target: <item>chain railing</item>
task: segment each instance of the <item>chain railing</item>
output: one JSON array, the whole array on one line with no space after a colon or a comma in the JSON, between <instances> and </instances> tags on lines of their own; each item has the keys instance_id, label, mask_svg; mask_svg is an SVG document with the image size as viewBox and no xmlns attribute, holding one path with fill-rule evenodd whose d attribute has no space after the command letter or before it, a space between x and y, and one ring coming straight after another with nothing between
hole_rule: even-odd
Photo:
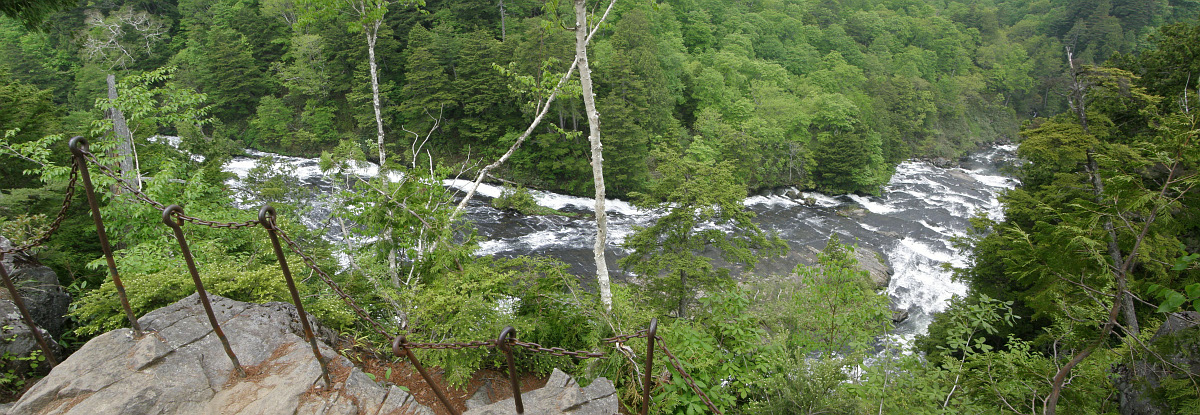
<instances>
[{"instance_id":1,"label":"chain railing","mask_svg":"<svg viewBox=\"0 0 1200 415\"><path fill-rule=\"evenodd\" d=\"M537 343L521 341L516 338L516 329L505 327L496 340L436 343L408 342L405 334L392 335L332 279L302 247L277 226L277 216L274 207L263 205L257 219L240 222L212 221L186 215L182 206L159 203L103 163L87 149L88 142L80 136L70 140L73 163L63 203L55 219L42 235L21 246L0 249L0 258L25 252L47 242L58 229L67 215L78 181L83 182L90 210L113 283L116 287L121 304L135 334L140 337L143 333L130 304L120 277L99 209L99 202L89 175L89 164L114 182L120 191L162 212L162 222L172 229L210 324L239 375L246 376L215 316L182 228L184 224L200 225L212 228L237 229L260 226L266 230L300 319L306 339L321 367L326 385L333 386L326 360L321 354L284 254L283 245L300 257L307 267L349 307L376 332L391 340L394 356L407 358L450 413L459 415L440 386L431 377L412 351L416 349L436 350L497 349L505 355L517 413L524 413L512 346L517 346L530 352L577 359L607 358L604 353L593 351L574 351L558 347L545 347ZM620 345L636 338L647 338L642 415L646 414L651 403L650 394L655 346L667 355L671 365L714 414L722 413L698 386L657 334L657 319L652 319L649 328L630 334L621 334L600 340L602 344ZM4 266L0 263L0 275L52 368L57 363L55 356L33 321Z\"/></svg>"}]
</instances>

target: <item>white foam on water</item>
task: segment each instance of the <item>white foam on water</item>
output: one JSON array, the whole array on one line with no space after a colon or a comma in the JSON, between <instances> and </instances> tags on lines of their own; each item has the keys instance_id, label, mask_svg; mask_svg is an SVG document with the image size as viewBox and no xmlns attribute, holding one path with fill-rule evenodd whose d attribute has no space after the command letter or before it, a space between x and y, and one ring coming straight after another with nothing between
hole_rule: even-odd
<instances>
[{"instance_id":1,"label":"white foam on water","mask_svg":"<svg viewBox=\"0 0 1200 415\"><path fill-rule=\"evenodd\" d=\"M918 221L921 224L927 228L945 236L956 236L960 233L951 229L944 227L931 224L926 220L923 219Z\"/></svg>"},{"instance_id":2,"label":"white foam on water","mask_svg":"<svg viewBox=\"0 0 1200 415\"><path fill-rule=\"evenodd\" d=\"M161 143L166 144L174 148L178 149L182 141L181 137L177 136L155 135L154 136L148 137L147 141L155 143Z\"/></svg>"},{"instance_id":3,"label":"white foam on water","mask_svg":"<svg viewBox=\"0 0 1200 415\"><path fill-rule=\"evenodd\" d=\"M913 310L912 323L904 323L904 337L911 336L908 330L924 331L934 312L942 310L953 295L966 293L966 286L952 281L950 272L941 265L965 266L967 258L956 251L947 238L966 231L957 229L965 219L981 210L993 218L1002 218L1002 207L994 196L1000 191L1013 188L1017 182L988 169L951 171L920 161L908 161L900 164L886 188L887 198L872 198L860 196L836 197L814 192L802 192L800 198L813 200L820 208L835 208L853 202L874 213L865 218L841 218L829 211L809 209L803 201L780 196L752 196L742 202L757 210L767 209L786 213L784 222L765 225L780 226L794 219L804 223L790 223L807 232L810 226L819 234L840 233L846 241L865 231L880 234L915 228L920 231L898 240L882 236L880 249L886 253L895 271L889 291L900 307ZM481 241L476 255L544 253L555 255L560 252L572 257L582 250L590 251L596 233L591 218L523 218L516 218L530 228L527 234ZM620 244L632 234L636 226L648 226L667 213L667 209L640 209L623 200L608 199L605 210L611 213L609 225L609 248L621 253ZM236 157L224 167L243 179L253 167L256 158L270 156L295 168L297 176L318 183L330 180L318 169L318 159L290 157L261 152L248 152L249 157ZM594 210L594 199L532 190L531 194L541 206L587 212ZM974 160L1004 161L1017 146L1011 144L974 156ZM360 162L347 169L348 173L362 177L374 177L379 174L378 165ZM496 210L471 208L467 213L481 223L495 224ZM483 197L499 197L503 191L502 187L482 183L477 192ZM445 187L466 191L474 182L462 179L441 181ZM815 243L822 235L797 235L801 240ZM912 215L929 211L925 220L913 220ZM369 243L369 239L352 236L356 244ZM389 176L390 181L404 180L402 175ZM349 259L336 254L344 267ZM713 229L713 224L700 224L701 229ZM846 224L847 220L857 223L858 227ZM926 232L918 227L928 228L935 233Z\"/></svg>"},{"instance_id":4,"label":"white foam on water","mask_svg":"<svg viewBox=\"0 0 1200 415\"><path fill-rule=\"evenodd\" d=\"M501 196L503 188L489 184L481 183L476 190L476 194L488 197L495 198ZM449 187L465 192L469 191L474 184L473 181L461 179L448 179L443 181L443 185Z\"/></svg>"},{"instance_id":5,"label":"white foam on water","mask_svg":"<svg viewBox=\"0 0 1200 415\"><path fill-rule=\"evenodd\" d=\"M935 262L942 263L948 263L954 260L952 254L945 252L939 252L928 245L918 241L910 237L906 237L899 242L899 245L903 246L908 249L908 251L921 256Z\"/></svg>"},{"instance_id":6,"label":"white foam on water","mask_svg":"<svg viewBox=\"0 0 1200 415\"><path fill-rule=\"evenodd\" d=\"M1009 177L985 174L981 171L975 170L973 171L966 171L970 176L981 183L985 185L993 188L1010 189L1014 188L1018 184L1017 180Z\"/></svg>"},{"instance_id":7,"label":"white foam on water","mask_svg":"<svg viewBox=\"0 0 1200 415\"><path fill-rule=\"evenodd\" d=\"M223 171L236 174L239 179L245 179L249 172L257 163L257 159L242 157L237 157L226 163L222 168Z\"/></svg>"},{"instance_id":8,"label":"white foam on water","mask_svg":"<svg viewBox=\"0 0 1200 415\"><path fill-rule=\"evenodd\" d=\"M531 190L530 192L534 197L538 204L547 207L558 210L569 206L577 210L590 211L595 212L595 199L591 198L565 195L549 192L537 190ZM626 201L606 198L604 209L606 213L615 213L630 216L646 214L651 212L648 210L639 208Z\"/></svg>"},{"instance_id":9,"label":"white foam on water","mask_svg":"<svg viewBox=\"0 0 1200 415\"><path fill-rule=\"evenodd\" d=\"M494 240L486 240L478 243L478 248L473 254L477 256L484 256L493 255L507 249L508 247L508 243L504 241Z\"/></svg>"},{"instance_id":10,"label":"white foam on water","mask_svg":"<svg viewBox=\"0 0 1200 415\"><path fill-rule=\"evenodd\" d=\"M852 194L847 196L848 197L869 211L876 214L881 214L881 215L895 212L899 209L891 206L873 201L866 197Z\"/></svg>"},{"instance_id":11,"label":"white foam on water","mask_svg":"<svg viewBox=\"0 0 1200 415\"><path fill-rule=\"evenodd\" d=\"M910 316L918 330L917 334L925 332L935 313L944 310L954 295L965 295L967 288L964 284L954 281L952 272L943 268L942 263L962 263L966 261L951 254L940 252L911 238L905 238L893 246L887 253L888 258L894 269L895 273L888 292L904 292L905 295L895 297L897 305L900 309L910 310Z\"/></svg>"},{"instance_id":12,"label":"white foam on water","mask_svg":"<svg viewBox=\"0 0 1200 415\"><path fill-rule=\"evenodd\" d=\"M585 234L578 232L574 229L566 228L557 228L537 231L511 239L505 241L506 246L496 252L511 251L518 251L534 253L540 253L547 248L562 246L573 246L594 239L594 235Z\"/></svg>"},{"instance_id":13,"label":"white foam on water","mask_svg":"<svg viewBox=\"0 0 1200 415\"><path fill-rule=\"evenodd\" d=\"M801 205L801 203L789 198L781 196L752 196L745 199L742 203L746 206L759 206L782 207L787 207Z\"/></svg>"}]
</instances>

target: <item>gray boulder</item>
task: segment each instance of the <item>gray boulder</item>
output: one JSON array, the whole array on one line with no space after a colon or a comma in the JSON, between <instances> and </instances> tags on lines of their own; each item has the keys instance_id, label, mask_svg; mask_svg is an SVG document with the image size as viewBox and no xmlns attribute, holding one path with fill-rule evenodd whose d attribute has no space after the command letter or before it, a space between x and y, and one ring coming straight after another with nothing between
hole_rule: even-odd
<instances>
[{"instance_id":1,"label":"gray boulder","mask_svg":"<svg viewBox=\"0 0 1200 415\"><path fill-rule=\"evenodd\" d=\"M70 296L58 283L57 275L48 267L38 265L27 257L15 255L5 255L0 265L4 266L22 298L42 337L48 341L53 353L57 356L62 356L63 349L52 339L61 335L65 325ZM0 287L0 353L16 357L28 357L35 351L41 351L30 327L26 324L7 290ZM5 362L2 369L13 373L22 374L29 372L32 368L30 360L14 359ZM0 235L0 248L12 248L11 242Z\"/></svg>"},{"instance_id":2,"label":"gray boulder","mask_svg":"<svg viewBox=\"0 0 1200 415\"><path fill-rule=\"evenodd\" d=\"M208 322L196 294L143 316L139 321L147 333L139 338L129 329L119 329L95 337L24 394L7 413L12 414L124 414L129 413L238 414L433 414L402 389L379 385L324 343L318 343L321 353L328 361L334 383L327 386L321 378L321 370L303 336L294 306L284 303L250 304L211 295L215 315L248 376L239 378Z\"/></svg>"},{"instance_id":3,"label":"gray boulder","mask_svg":"<svg viewBox=\"0 0 1200 415\"><path fill-rule=\"evenodd\" d=\"M13 270L14 260L13 255L6 255L2 258L0 258L0 263L5 269L10 271ZM11 242L6 238L0 235L0 249L9 249L13 247Z\"/></svg>"},{"instance_id":4,"label":"gray boulder","mask_svg":"<svg viewBox=\"0 0 1200 415\"><path fill-rule=\"evenodd\" d=\"M70 294L59 284L57 274L47 266L33 266L29 267L8 268L9 273L35 323L47 331L56 338L62 335L66 322L66 316L71 299ZM8 290L0 289L0 300L12 300Z\"/></svg>"},{"instance_id":5,"label":"gray boulder","mask_svg":"<svg viewBox=\"0 0 1200 415\"><path fill-rule=\"evenodd\" d=\"M793 199L797 199L802 196L801 192L795 187L785 187L780 190L777 194L781 196Z\"/></svg>"},{"instance_id":6,"label":"gray boulder","mask_svg":"<svg viewBox=\"0 0 1200 415\"><path fill-rule=\"evenodd\" d=\"M876 251L865 248L860 246L855 249L855 256L861 268L869 273L871 279L877 288L887 288L890 282L893 271L891 267L882 259L883 255Z\"/></svg>"},{"instance_id":7,"label":"gray boulder","mask_svg":"<svg viewBox=\"0 0 1200 415\"><path fill-rule=\"evenodd\" d=\"M0 302L0 355L8 355L18 357L28 357L35 351L42 351L30 328L24 321L14 303L3 298ZM29 360L17 359L7 360L0 370L18 374L28 373L32 368ZM63 350L61 346L53 340L45 329L38 327L41 335L49 344L55 356L62 356Z\"/></svg>"},{"instance_id":8,"label":"gray boulder","mask_svg":"<svg viewBox=\"0 0 1200 415\"><path fill-rule=\"evenodd\" d=\"M580 387L569 375L555 368L549 379L543 388L521 394L524 414L529 415L610 415L618 413L618 399L613 383L605 378L599 378L586 387ZM469 409L463 415L503 415L516 414L514 399L510 398L488 405Z\"/></svg>"}]
</instances>

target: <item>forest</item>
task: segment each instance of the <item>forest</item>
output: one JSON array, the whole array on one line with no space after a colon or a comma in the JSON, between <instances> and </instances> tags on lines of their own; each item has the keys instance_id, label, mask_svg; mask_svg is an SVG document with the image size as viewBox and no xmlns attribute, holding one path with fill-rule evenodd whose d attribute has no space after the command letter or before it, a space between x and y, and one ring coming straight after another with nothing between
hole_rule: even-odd
<instances>
[{"instance_id":1,"label":"forest","mask_svg":"<svg viewBox=\"0 0 1200 415\"><path fill-rule=\"evenodd\" d=\"M0 234L20 245L49 230L71 172L66 139L83 135L101 160L116 167L149 197L184 205L193 216L222 221L245 221L242 199L275 204L283 227L373 317L419 341L467 341L511 324L528 340L574 350L597 349L601 338L637 330L657 316L668 342L708 397L723 413L1125 413L1130 390L1167 413L1200 413L1200 330L1155 336L1173 312L1200 311L1200 118L1200 2L1193 0L814 0L611 2L424 0L56 0L4 3L0 21ZM787 186L829 194L877 195L905 159L953 160L990 143L1017 143L1023 163L1011 172L1022 184L1002 196L1003 221L980 216L956 243L971 259L955 275L970 288L911 343L891 341L889 300L856 264L854 242L831 239L812 266L801 265L787 275L732 276L705 251L746 267L782 253L786 244L757 226L741 202L750 192ZM625 239L620 267L637 276L633 283L611 285L599 253L595 278L577 278L552 258L474 256L480 241L462 215L461 196L439 180L458 177L507 184L498 206L539 214L525 188L603 199L605 195L671 212ZM191 279L165 241L158 211L125 193L102 191L101 214L118 250L117 266L140 316L192 293ZM88 215L69 216L31 257L53 268L71 295L70 329L57 341L70 350L105 331L127 325ZM212 293L244 301L289 301L269 245L258 235L190 227L188 237ZM321 171L336 175L373 161L384 173L373 179L347 175L333 193L339 227L373 237L360 245L330 243L294 219L302 186L268 158L235 185L222 165L246 149L321 158ZM522 369L543 374L556 366L586 381L603 375L616 383L625 410L641 408L640 387L652 388L655 413L690 414L710 411L670 368L643 386L633 359L594 362L530 355ZM362 347L390 347L318 280L301 285L308 311ZM484 349L420 355L457 384L503 360ZM0 375L0 387L19 389L25 373ZM93 173L99 189L116 189L115 181ZM70 208L87 211L86 200L75 199Z\"/></svg>"}]
</instances>

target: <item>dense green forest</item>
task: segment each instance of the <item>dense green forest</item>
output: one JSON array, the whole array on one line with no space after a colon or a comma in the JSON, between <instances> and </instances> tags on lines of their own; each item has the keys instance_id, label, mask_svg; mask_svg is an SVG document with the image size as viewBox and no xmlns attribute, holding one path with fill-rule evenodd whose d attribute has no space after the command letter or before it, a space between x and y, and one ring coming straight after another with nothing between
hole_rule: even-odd
<instances>
[{"instance_id":1,"label":"dense green forest","mask_svg":"<svg viewBox=\"0 0 1200 415\"><path fill-rule=\"evenodd\" d=\"M1196 14L1195 2L1075 1L871 1L725 2L683 1L658 3L619 2L592 47L598 110L603 116L610 194L621 196L643 190L657 163L656 149L728 161L738 180L748 189L794 184L830 192L877 192L896 163L910 157L956 157L980 143L1014 139L1020 119L1063 111L1064 46L1084 63L1099 63L1115 52L1129 52L1140 46L1156 26ZM309 2L243 1L93 2L53 15L34 33L12 19L0 23L0 64L9 85L38 89L59 111L54 117L65 135L84 133L104 92L106 75L126 76L164 67L175 68L173 83L206 95L215 122L202 128L199 135L264 150L315 156L345 140L366 144L375 138L368 52L360 16L350 9L322 9ZM532 116L540 82L566 70L574 50L567 5L519 0L502 4L430 1L422 6L392 3L380 21L376 45L382 128L389 150L399 155L411 150L412 131L424 135L437 120L429 145L438 161L491 160L503 152ZM578 95L557 100L546 121L500 175L526 185L575 194L589 194L586 122ZM138 134L182 134L174 124L139 129ZM25 127L25 136L41 132Z\"/></svg>"},{"instance_id":2,"label":"dense green forest","mask_svg":"<svg viewBox=\"0 0 1200 415\"><path fill-rule=\"evenodd\" d=\"M572 5L557 2L197 0L53 2L3 11L0 29L0 233L20 244L45 231L67 183L66 137L84 135L100 158L135 176L149 197L186 206L189 215L221 221L249 220L233 201L244 193L277 205L292 237L375 317L416 341L468 341L513 324L524 340L571 349L599 349L599 338L637 330L659 316L666 341L721 411L739 413L1117 413L1128 385L1175 414L1200 411L1200 390L1194 370L1178 361L1200 356L1198 334L1151 339L1170 311L1200 309L1200 193L1197 188L1200 87L1200 3L1193 0L766 1L748 2L685 1L586 3L593 22L602 20L588 49L593 86L576 79L554 88L577 54ZM751 265L784 249L779 241L757 227L740 202L749 190L787 185L833 193L877 194L898 162L911 158L956 158L986 142L1020 142L1020 187L1004 195L1005 221L977 220L971 234L958 241L973 261L957 275L970 286L912 347L884 340L892 322L889 304L855 262L854 247L832 239L814 265L738 283L700 252L717 248L728 261ZM583 87L595 88L609 194L671 212L625 240L625 265L642 283L613 286L610 307L552 259L475 257L477 238L454 209L454 196L435 179L472 174L503 155L544 108L545 120L493 176L518 185L590 196L594 188ZM194 290L154 209L118 192L103 191L102 216L118 247L118 266L138 316L180 299ZM220 165L244 148L320 157L322 171L347 171L355 160L375 160L405 179L347 179L333 191L334 219L378 238L358 246L334 246L295 221L301 187L268 158L232 189ZM70 332L58 340L71 349L100 332L126 325L87 216L74 214L33 257L55 269L73 297ZM188 227L188 236L211 292L244 301L288 301L271 248L257 229L235 231ZM541 373L557 366L589 380L600 375L615 380L626 408L640 408L640 387L652 387L655 413L704 413L700 399L666 367L652 385L641 385L633 358L578 362L566 358L524 355L524 369ZM360 345L388 345L323 283L301 283L307 309ZM484 349L420 354L455 383L501 360ZM528 195L514 189L499 202L528 206ZM181 136L179 149L147 139L158 134ZM100 189L115 189L112 179L93 173ZM731 224L734 233L705 228L703 223ZM334 259L337 250L349 251L349 266Z\"/></svg>"}]
</instances>

